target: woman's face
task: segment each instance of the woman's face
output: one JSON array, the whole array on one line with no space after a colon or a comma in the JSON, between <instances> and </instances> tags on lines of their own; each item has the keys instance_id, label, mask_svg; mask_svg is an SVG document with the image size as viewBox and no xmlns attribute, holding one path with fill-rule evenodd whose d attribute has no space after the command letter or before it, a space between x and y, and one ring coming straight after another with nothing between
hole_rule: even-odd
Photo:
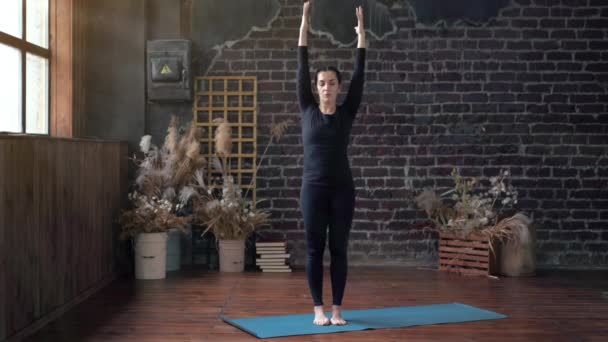
<instances>
[{"instance_id":1,"label":"woman's face","mask_svg":"<svg viewBox=\"0 0 608 342\"><path fill-rule=\"evenodd\" d=\"M322 71L317 74L317 89L319 96L321 102L332 104L336 104L337 97L340 91L340 84L338 80L337 76L335 72L330 70L331 71Z\"/></svg>"}]
</instances>

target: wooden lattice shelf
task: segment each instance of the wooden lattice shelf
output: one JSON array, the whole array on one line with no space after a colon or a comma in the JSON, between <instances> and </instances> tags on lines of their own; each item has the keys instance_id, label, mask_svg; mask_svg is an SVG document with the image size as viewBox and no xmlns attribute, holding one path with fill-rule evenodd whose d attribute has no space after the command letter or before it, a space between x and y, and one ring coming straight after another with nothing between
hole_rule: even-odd
<instances>
[{"instance_id":1,"label":"wooden lattice shelf","mask_svg":"<svg viewBox=\"0 0 608 342\"><path fill-rule=\"evenodd\" d=\"M195 77L195 95L193 111L195 124L205 130L201 141L201 151L210 161L214 154L214 136L218 123L212 122L218 118L224 118L229 122L232 129L232 153L229 157L230 172L234 176L235 184L245 191L249 190L254 204L256 200L256 175L255 171L257 151L257 78L253 76L208 76L208 77ZM213 163L209 163L208 172L212 177L220 175L219 170L214 169Z\"/></svg>"}]
</instances>

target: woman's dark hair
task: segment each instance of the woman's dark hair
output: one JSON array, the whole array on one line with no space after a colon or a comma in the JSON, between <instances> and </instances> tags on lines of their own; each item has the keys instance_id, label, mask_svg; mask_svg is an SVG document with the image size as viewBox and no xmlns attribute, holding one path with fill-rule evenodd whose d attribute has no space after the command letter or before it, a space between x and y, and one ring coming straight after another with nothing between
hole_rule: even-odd
<instances>
[{"instance_id":1,"label":"woman's dark hair","mask_svg":"<svg viewBox=\"0 0 608 342\"><path fill-rule=\"evenodd\" d=\"M315 74L314 82L315 86L317 84L318 74L321 72L333 71L335 73L339 84L341 83L341 75L337 68L332 66L325 66L327 67L323 67L317 70Z\"/></svg>"}]
</instances>

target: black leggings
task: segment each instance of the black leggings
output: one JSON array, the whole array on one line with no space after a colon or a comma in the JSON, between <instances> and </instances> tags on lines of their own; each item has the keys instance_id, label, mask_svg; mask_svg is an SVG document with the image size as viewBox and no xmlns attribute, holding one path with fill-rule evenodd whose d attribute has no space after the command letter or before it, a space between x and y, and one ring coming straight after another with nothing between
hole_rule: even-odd
<instances>
[{"instance_id":1,"label":"black leggings","mask_svg":"<svg viewBox=\"0 0 608 342\"><path fill-rule=\"evenodd\" d=\"M322 295L323 283L323 257L327 233L327 229L329 225L329 247L331 258L330 268L332 287L333 305L341 305L345 287L347 274L347 253L348 239L352 221L355 201L355 190L351 187L338 187L306 184L302 184L300 203L303 215L307 246L307 261L306 270L310 291L316 306L323 305Z\"/></svg>"}]
</instances>

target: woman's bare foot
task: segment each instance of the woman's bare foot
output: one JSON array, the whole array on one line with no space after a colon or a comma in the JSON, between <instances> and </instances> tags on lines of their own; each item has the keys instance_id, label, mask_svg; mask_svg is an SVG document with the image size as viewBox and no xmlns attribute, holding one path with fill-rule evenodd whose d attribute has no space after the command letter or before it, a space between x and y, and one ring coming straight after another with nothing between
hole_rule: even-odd
<instances>
[{"instance_id":1,"label":"woman's bare foot","mask_svg":"<svg viewBox=\"0 0 608 342\"><path fill-rule=\"evenodd\" d=\"M343 319L342 314L341 306L333 305L332 308L332 316L330 320L331 324L336 325L345 325L348 323Z\"/></svg>"},{"instance_id":2,"label":"woman's bare foot","mask_svg":"<svg viewBox=\"0 0 608 342\"><path fill-rule=\"evenodd\" d=\"M324 309L323 311L323 306L315 306L314 309L314 317L313 324L321 326L325 326L330 324L330 321L325 314Z\"/></svg>"}]
</instances>

